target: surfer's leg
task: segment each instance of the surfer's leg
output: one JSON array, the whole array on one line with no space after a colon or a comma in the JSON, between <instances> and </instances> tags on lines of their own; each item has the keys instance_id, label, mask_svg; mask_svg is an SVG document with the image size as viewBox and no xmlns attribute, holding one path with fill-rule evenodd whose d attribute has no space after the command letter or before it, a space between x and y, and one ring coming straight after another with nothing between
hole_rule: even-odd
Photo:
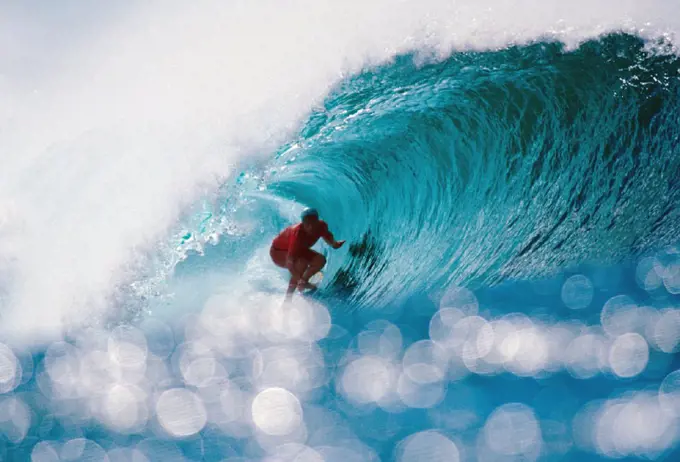
<instances>
[{"instance_id":1,"label":"surfer's leg","mask_svg":"<svg viewBox=\"0 0 680 462\"><path fill-rule=\"evenodd\" d=\"M292 298L294 293L297 286L297 281L293 282L294 278L295 277L291 277L291 280L288 286L285 297L285 301L290 301Z\"/></svg>"},{"instance_id":2,"label":"surfer's leg","mask_svg":"<svg viewBox=\"0 0 680 462\"><path fill-rule=\"evenodd\" d=\"M309 250L309 263L306 269L302 275L301 281L298 283L298 287L300 290L307 289L316 289L316 285L309 283L309 279L319 272L326 264L326 258L321 254L312 250Z\"/></svg>"},{"instance_id":3,"label":"surfer's leg","mask_svg":"<svg viewBox=\"0 0 680 462\"><path fill-rule=\"evenodd\" d=\"M301 279L299 276L305 273L308 266L307 260L302 259L295 260L295 272L290 274L291 276L286 293L285 301L290 301ZM276 249L272 247L270 250L270 256L272 260L278 267L287 268L286 262L288 255L288 251Z\"/></svg>"},{"instance_id":4,"label":"surfer's leg","mask_svg":"<svg viewBox=\"0 0 680 462\"><path fill-rule=\"evenodd\" d=\"M302 278L299 277L299 275L304 275L307 269L309 264L307 260L302 258L298 258L300 259L295 260L294 265L295 273L292 273L286 295L287 299L293 298L291 297L297 287L302 283Z\"/></svg>"},{"instance_id":5,"label":"surfer's leg","mask_svg":"<svg viewBox=\"0 0 680 462\"><path fill-rule=\"evenodd\" d=\"M288 254L288 250L283 250L275 249L273 246L270 250L270 256L275 265L281 268L287 268L286 261ZM291 273L291 277L286 293L285 300L283 301L287 302L291 300L300 278ZM300 268L300 271L296 274L302 274L306 268Z\"/></svg>"}]
</instances>

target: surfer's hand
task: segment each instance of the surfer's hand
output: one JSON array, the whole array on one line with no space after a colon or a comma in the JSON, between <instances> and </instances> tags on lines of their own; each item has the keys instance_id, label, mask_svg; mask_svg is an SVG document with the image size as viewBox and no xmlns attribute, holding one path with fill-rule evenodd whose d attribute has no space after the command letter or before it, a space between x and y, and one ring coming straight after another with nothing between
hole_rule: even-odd
<instances>
[{"instance_id":1,"label":"surfer's hand","mask_svg":"<svg viewBox=\"0 0 680 462\"><path fill-rule=\"evenodd\" d=\"M337 241L333 244L333 248L335 249L339 249L340 248L344 245L345 241L346 240L340 240L342 241Z\"/></svg>"}]
</instances>

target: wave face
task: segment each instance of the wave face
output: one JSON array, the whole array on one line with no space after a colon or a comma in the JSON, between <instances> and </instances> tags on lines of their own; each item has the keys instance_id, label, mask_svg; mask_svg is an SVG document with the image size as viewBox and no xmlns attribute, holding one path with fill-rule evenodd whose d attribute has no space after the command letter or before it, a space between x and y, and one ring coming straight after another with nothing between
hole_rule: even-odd
<instances>
[{"instance_id":1,"label":"wave face","mask_svg":"<svg viewBox=\"0 0 680 462\"><path fill-rule=\"evenodd\" d=\"M509 278L534 277L580 262L610 263L677 240L679 223L680 113L678 106L680 64L669 43L660 42L649 48L639 37L617 34L586 42L573 51L554 41L487 52L460 52L437 62L421 54L402 56L390 64L367 71L341 85L311 115L296 141L284 147L265 173L257 188L320 209L336 234L352 243L346 256L330 255L329 267L337 288L350 289L353 298L370 305L454 282L462 285L489 284Z\"/></svg>"}]
</instances>

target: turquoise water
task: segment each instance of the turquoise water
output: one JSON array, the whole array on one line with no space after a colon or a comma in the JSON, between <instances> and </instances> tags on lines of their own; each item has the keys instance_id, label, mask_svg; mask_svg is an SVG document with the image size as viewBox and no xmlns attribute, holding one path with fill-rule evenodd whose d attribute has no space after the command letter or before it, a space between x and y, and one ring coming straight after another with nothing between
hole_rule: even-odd
<instances>
[{"instance_id":1,"label":"turquoise water","mask_svg":"<svg viewBox=\"0 0 680 462\"><path fill-rule=\"evenodd\" d=\"M642 41L632 36L614 35L585 43L578 50L567 52L560 43L543 43L488 53L459 53L442 62L431 62L425 57L403 56L391 65L366 72L342 85L311 115L294 147L283 151L265 178L267 190L323 209L330 223L343 235L355 236L354 258L334 267L345 271L354 290L353 297L371 304L422 289L427 290L451 283L484 285L511 277L532 277L583 261L611 262L676 241L678 216L678 76L679 62L674 56L648 54Z\"/></svg>"},{"instance_id":2,"label":"turquoise water","mask_svg":"<svg viewBox=\"0 0 680 462\"><path fill-rule=\"evenodd\" d=\"M677 242L678 201L677 108L679 63L669 43L651 44L631 35L609 35L569 51L557 41L491 52L457 53L442 61L420 54L399 57L394 63L366 71L342 83L311 114L296 139L280 148L275 159L242 174L236 187L226 187L224 205L211 208L196 231L221 230L229 219L237 223L240 209L256 215L263 240L274 234L291 215L270 212L271 203L284 199L319 208L338 235L349 238L350 248L337 257L330 255L331 286L349 291L351 300L370 305L390 302L417 291L434 289L454 283L477 288L511 278L534 278L581 262L614 263Z\"/></svg>"},{"instance_id":3,"label":"turquoise water","mask_svg":"<svg viewBox=\"0 0 680 462\"><path fill-rule=\"evenodd\" d=\"M421 53L399 56L392 62L345 78L309 115L295 135L194 206L162 254L170 257L120 293L121 313L106 327L70 332L65 340L34 351L0 349L1 432L3 460L72 460L463 461L656 459L675 460L680 434L680 381L676 356L680 338L680 252L677 247L680 218L679 62L670 42L647 42L633 35L612 34L584 43L574 50L552 41L483 52L458 52L444 59ZM306 206L316 207L346 248L335 252L319 246L328 258L321 295L282 311L279 304L286 277L267 261L268 242Z\"/></svg>"}]
</instances>

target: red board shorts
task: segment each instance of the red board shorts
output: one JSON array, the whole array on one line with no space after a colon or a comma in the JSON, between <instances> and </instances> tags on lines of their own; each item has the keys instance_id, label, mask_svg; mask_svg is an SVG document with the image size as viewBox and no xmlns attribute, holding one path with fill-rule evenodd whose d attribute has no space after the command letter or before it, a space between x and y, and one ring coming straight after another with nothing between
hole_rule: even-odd
<instances>
[{"instance_id":1,"label":"red board shorts","mask_svg":"<svg viewBox=\"0 0 680 462\"><path fill-rule=\"evenodd\" d=\"M283 250L277 249L272 246L270 249L270 256L273 262L278 266L282 268L287 268L286 263L287 258L288 254L288 250ZM310 249L302 249L296 260L301 259L310 262L318 253Z\"/></svg>"}]
</instances>

